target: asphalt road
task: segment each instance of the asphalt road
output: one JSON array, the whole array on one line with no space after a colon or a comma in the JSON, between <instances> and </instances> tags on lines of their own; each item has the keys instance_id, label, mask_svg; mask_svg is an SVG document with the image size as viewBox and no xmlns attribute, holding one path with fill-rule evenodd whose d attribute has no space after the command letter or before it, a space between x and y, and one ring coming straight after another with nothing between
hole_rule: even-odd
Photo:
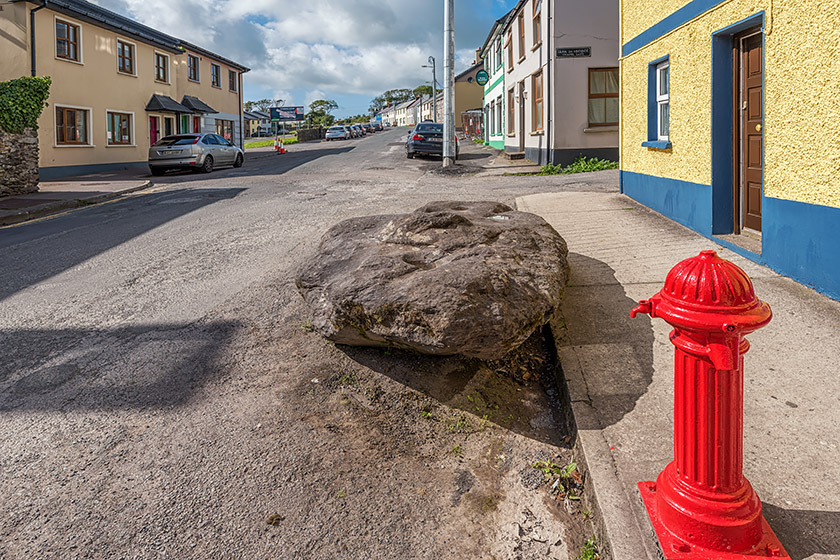
<instances>
[{"instance_id":1,"label":"asphalt road","mask_svg":"<svg viewBox=\"0 0 840 560\"><path fill-rule=\"evenodd\" d=\"M432 504L428 512L408 498L390 509L321 512L313 488L327 487L343 468L331 459L333 442L318 435L316 420L305 421L306 391L320 371L347 360L305 330L306 312L293 286L295 268L329 226L347 217L411 210L435 199L488 199L509 203L522 194L570 189L613 190L617 182L613 171L581 177L504 177L485 174L495 155L482 148L466 144L457 174L440 174L440 161L404 158L402 128L350 141L296 145L286 154L250 154L243 169L220 169L206 176L181 173L155 179L155 187L111 202L0 230L0 471L0 558L353 558L446 557L445 549L472 556L451 542L432 546L413 515L439 521ZM295 512L275 533L265 516L285 508ZM373 485L396 494L406 485L392 475ZM388 515L406 519L407 526L373 527ZM323 536L341 523L350 523L334 540Z\"/></svg>"}]
</instances>

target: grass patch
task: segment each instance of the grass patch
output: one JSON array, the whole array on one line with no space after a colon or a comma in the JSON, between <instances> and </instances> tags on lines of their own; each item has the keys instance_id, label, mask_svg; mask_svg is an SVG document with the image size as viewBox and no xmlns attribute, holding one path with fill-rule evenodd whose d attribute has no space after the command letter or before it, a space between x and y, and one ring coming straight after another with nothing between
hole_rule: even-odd
<instances>
[{"instance_id":1,"label":"grass patch","mask_svg":"<svg viewBox=\"0 0 840 560\"><path fill-rule=\"evenodd\" d=\"M600 556L598 552L597 545L594 537L586 540L580 553L575 560L599 560Z\"/></svg>"},{"instance_id":2,"label":"grass patch","mask_svg":"<svg viewBox=\"0 0 840 560\"><path fill-rule=\"evenodd\" d=\"M481 139L474 138L472 141L477 144L484 144L484 141Z\"/></svg>"},{"instance_id":3,"label":"grass patch","mask_svg":"<svg viewBox=\"0 0 840 560\"><path fill-rule=\"evenodd\" d=\"M270 139L248 142L244 144L245 149L254 148L273 146L274 142L273 138ZM286 146L298 143L298 138L284 138L283 141L284 146Z\"/></svg>"},{"instance_id":4,"label":"grass patch","mask_svg":"<svg viewBox=\"0 0 840 560\"><path fill-rule=\"evenodd\" d=\"M580 155L573 163L567 166L548 164L541 167L539 172L534 174L539 175L571 174L613 169L618 169L619 163L593 157L588 159Z\"/></svg>"}]
</instances>

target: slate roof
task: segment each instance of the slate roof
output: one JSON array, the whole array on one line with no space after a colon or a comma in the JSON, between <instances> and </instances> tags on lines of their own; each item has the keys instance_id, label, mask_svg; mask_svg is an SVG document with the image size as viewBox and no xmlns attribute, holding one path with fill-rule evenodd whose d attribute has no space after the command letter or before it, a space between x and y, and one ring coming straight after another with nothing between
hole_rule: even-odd
<instances>
[{"instance_id":1,"label":"slate roof","mask_svg":"<svg viewBox=\"0 0 840 560\"><path fill-rule=\"evenodd\" d=\"M217 111L208 105L203 102L198 98L193 96L189 96L185 95L180 104L189 109L195 113L217 113Z\"/></svg>"},{"instance_id":2,"label":"slate roof","mask_svg":"<svg viewBox=\"0 0 840 560\"><path fill-rule=\"evenodd\" d=\"M146 106L145 111L152 111L180 113L193 113L193 111L169 97L157 94L153 94Z\"/></svg>"}]
</instances>

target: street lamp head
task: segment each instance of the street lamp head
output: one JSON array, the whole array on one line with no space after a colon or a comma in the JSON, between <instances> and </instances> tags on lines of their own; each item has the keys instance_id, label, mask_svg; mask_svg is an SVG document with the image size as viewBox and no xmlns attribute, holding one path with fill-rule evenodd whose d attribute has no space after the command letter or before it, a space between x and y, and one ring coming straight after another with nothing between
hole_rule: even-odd
<instances>
[{"instance_id":1,"label":"street lamp head","mask_svg":"<svg viewBox=\"0 0 840 560\"><path fill-rule=\"evenodd\" d=\"M429 56L428 59L429 64L434 65L435 63L435 58L433 56Z\"/></svg>"}]
</instances>

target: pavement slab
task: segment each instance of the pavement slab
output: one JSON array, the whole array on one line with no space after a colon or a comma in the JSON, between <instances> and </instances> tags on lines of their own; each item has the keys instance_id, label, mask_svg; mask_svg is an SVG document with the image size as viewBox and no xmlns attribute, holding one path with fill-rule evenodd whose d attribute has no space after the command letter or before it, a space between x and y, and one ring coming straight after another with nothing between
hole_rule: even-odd
<instances>
[{"instance_id":1,"label":"pavement slab","mask_svg":"<svg viewBox=\"0 0 840 560\"><path fill-rule=\"evenodd\" d=\"M744 473L764 503L764 515L794 560L840 558L840 451L840 378L835 371L840 348L840 303L750 261L616 193L564 192L519 197L516 208L541 215L569 242L571 278L563 307L564 325L556 325L555 336L578 427L578 450L585 457L602 521L599 531L614 560L658 559L660 553L635 483L654 479L673 457L673 371L674 349L668 338L671 329L664 321L643 316L630 320L629 313L639 300L658 293L670 268L682 260L709 248L743 268L752 279L758 297L770 304L775 316L769 325L747 337L752 348L745 358L744 435Z\"/></svg>"}]
</instances>

